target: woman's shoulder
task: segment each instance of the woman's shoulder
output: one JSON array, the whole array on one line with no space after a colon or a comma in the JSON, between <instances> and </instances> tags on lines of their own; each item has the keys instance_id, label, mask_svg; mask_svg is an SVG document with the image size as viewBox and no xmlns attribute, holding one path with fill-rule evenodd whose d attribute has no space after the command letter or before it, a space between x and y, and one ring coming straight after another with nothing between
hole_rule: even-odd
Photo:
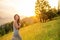
<instances>
[{"instance_id":1,"label":"woman's shoulder","mask_svg":"<svg viewBox=\"0 0 60 40\"><path fill-rule=\"evenodd\" d=\"M15 19L13 22L14 23L16 23Z\"/></svg>"},{"instance_id":2,"label":"woman's shoulder","mask_svg":"<svg viewBox=\"0 0 60 40\"><path fill-rule=\"evenodd\" d=\"M16 26L16 21L13 21L13 26Z\"/></svg>"},{"instance_id":3,"label":"woman's shoulder","mask_svg":"<svg viewBox=\"0 0 60 40\"><path fill-rule=\"evenodd\" d=\"M13 26L16 22L17 21L13 21Z\"/></svg>"}]
</instances>

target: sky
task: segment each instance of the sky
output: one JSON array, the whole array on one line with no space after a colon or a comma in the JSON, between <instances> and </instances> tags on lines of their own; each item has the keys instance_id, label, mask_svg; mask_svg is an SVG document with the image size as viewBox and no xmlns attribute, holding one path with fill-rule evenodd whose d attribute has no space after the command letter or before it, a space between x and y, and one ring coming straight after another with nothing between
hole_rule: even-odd
<instances>
[{"instance_id":1,"label":"sky","mask_svg":"<svg viewBox=\"0 0 60 40\"><path fill-rule=\"evenodd\" d=\"M20 15L21 19L26 18L24 17L29 17L35 15L35 11L34 13L35 9L35 0L0 0L0 25L4 24L8 22L10 22L15 18L13 18L15 14L16 14Z\"/></svg>"},{"instance_id":2,"label":"sky","mask_svg":"<svg viewBox=\"0 0 60 40\"><path fill-rule=\"evenodd\" d=\"M34 14L34 12L35 8L34 10L35 6L34 8L35 4L35 0L0 0L0 16L4 16L2 17L6 16L4 17L9 17L10 14L10 17L16 14L18 14L23 17L27 16L25 17L27 17L35 15Z\"/></svg>"},{"instance_id":3,"label":"sky","mask_svg":"<svg viewBox=\"0 0 60 40\"><path fill-rule=\"evenodd\" d=\"M48 0L49 3L52 8L56 7L54 8L58 9L58 0Z\"/></svg>"},{"instance_id":4,"label":"sky","mask_svg":"<svg viewBox=\"0 0 60 40\"><path fill-rule=\"evenodd\" d=\"M13 16L16 14L20 15L21 19L25 17L28 17L36 15L35 14L35 4L36 0L0 0L0 25L2 22L2 24L7 22L8 21L13 20ZM57 9L58 5L58 0L48 0L49 3L52 8L55 6Z\"/></svg>"},{"instance_id":5,"label":"sky","mask_svg":"<svg viewBox=\"0 0 60 40\"><path fill-rule=\"evenodd\" d=\"M3 18L6 17L10 18L14 16L16 14L18 14L22 17L20 18L27 17L35 15L35 4L36 0L0 0L0 18L3 17ZM49 3L52 8L55 6L57 9L58 5L58 1L56 0L48 0Z\"/></svg>"}]
</instances>

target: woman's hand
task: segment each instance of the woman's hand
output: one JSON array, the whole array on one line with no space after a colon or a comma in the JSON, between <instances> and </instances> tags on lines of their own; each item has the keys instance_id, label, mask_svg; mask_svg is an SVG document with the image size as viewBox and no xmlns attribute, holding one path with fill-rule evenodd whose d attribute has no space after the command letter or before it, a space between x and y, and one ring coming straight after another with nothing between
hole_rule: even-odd
<instances>
[{"instance_id":1,"label":"woman's hand","mask_svg":"<svg viewBox=\"0 0 60 40\"><path fill-rule=\"evenodd\" d=\"M20 22L18 26L19 28L17 29L20 29L21 25Z\"/></svg>"}]
</instances>

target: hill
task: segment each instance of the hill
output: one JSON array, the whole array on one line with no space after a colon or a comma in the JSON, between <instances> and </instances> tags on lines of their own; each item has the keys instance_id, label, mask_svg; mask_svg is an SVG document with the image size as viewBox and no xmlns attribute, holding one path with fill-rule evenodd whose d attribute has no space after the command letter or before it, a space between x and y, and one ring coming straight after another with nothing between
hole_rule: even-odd
<instances>
[{"instance_id":1,"label":"hill","mask_svg":"<svg viewBox=\"0 0 60 40\"><path fill-rule=\"evenodd\" d=\"M56 19L49 22L43 23L39 23L33 24L29 26L22 28L19 30L19 34L20 34L23 40L60 40L60 17L56 17L58 18L54 18ZM2 37L0 37L0 40L11 40L13 33L14 32L7 34Z\"/></svg>"}]
</instances>

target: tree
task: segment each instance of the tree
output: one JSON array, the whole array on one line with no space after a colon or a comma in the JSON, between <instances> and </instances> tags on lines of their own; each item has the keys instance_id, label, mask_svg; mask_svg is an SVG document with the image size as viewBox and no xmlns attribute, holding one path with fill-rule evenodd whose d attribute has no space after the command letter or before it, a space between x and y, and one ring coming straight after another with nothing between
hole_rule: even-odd
<instances>
[{"instance_id":1,"label":"tree","mask_svg":"<svg viewBox=\"0 0 60 40\"><path fill-rule=\"evenodd\" d=\"M5 30L4 27L3 29L1 25L0 27L0 36L3 36L5 34Z\"/></svg>"},{"instance_id":2,"label":"tree","mask_svg":"<svg viewBox=\"0 0 60 40\"><path fill-rule=\"evenodd\" d=\"M57 13L60 17L60 9L58 9L58 13Z\"/></svg>"},{"instance_id":3,"label":"tree","mask_svg":"<svg viewBox=\"0 0 60 40\"><path fill-rule=\"evenodd\" d=\"M40 11L40 7L38 6L40 5L39 2L40 4L39 0L37 0L36 3L35 10L36 16L39 20Z\"/></svg>"},{"instance_id":4,"label":"tree","mask_svg":"<svg viewBox=\"0 0 60 40\"><path fill-rule=\"evenodd\" d=\"M12 26L13 22L9 23L7 23L0 26L0 36L2 36L12 31L13 25Z\"/></svg>"},{"instance_id":5,"label":"tree","mask_svg":"<svg viewBox=\"0 0 60 40\"><path fill-rule=\"evenodd\" d=\"M35 9L36 16L41 20L39 21L44 21L42 22L46 21L47 17L47 15L46 14L49 9L51 9L51 8L48 3L47 1L43 0L37 0L36 4Z\"/></svg>"},{"instance_id":6,"label":"tree","mask_svg":"<svg viewBox=\"0 0 60 40\"><path fill-rule=\"evenodd\" d=\"M50 20L56 16L57 10L55 8L51 8L51 7L48 2L49 1L43 0L37 0L36 2L35 11L36 15L38 18L39 20L40 18L40 22L45 22L49 19Z\"/></svg>"}]
</instances>

